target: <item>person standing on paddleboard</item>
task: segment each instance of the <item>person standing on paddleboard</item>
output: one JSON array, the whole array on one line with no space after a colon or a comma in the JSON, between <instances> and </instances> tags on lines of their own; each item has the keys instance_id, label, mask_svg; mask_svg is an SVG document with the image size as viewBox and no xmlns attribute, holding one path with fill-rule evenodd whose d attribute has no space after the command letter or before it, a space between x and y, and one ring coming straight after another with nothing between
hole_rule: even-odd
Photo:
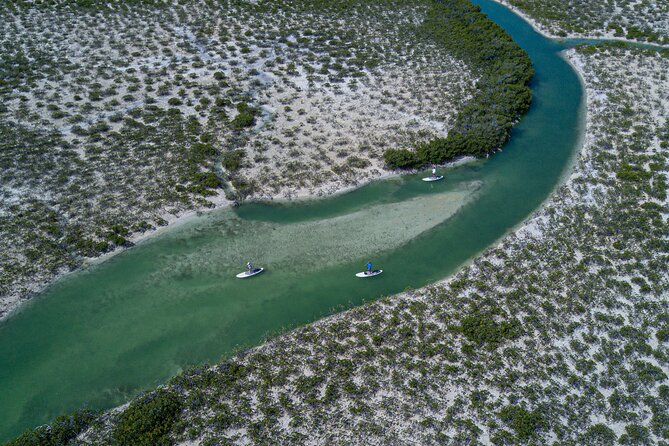
<instances>
[{"instance_id":1,"label":"person standing on paddleboard","mask_svg":"<svg viewBox=\"0 0 669 446\"><path fill-rule=\"evenodd\" d=\"M367 264L367 274L371 274L372 272L372 264L370 260Z\"/></svg>"},{"instance_id":2,"label":"person standing on paddleboard","mask_svg":"<svg viewBox=\"0 0 669 446\"><path fill-rule=\"evenodd\" d=\"M249 261L246 266L249 273L253 272L253 267L251 262Z\"/></svg>"}]
</instances>

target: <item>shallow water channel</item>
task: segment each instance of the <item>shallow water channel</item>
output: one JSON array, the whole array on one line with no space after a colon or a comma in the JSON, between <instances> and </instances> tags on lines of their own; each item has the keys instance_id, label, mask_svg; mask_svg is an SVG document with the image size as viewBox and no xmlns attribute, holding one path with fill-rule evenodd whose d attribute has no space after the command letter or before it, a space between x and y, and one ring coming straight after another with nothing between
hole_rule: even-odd
<instances>
[{"instance_id":1,"label":"shallow water channel","mask_svg":"<svg viewBox=\"0 0 669 446\"><path fill-rule=\"evenodd\" d=\"M583 93L577 75L559 55L560 46L538 35L518 17L488 0L475 1L529 53L536 67L533 107L513 132L511 142L497 155L440 171L447 179L431 184L420 181L420 176L403 176L375 182L347 194L321 200L288 204L246 204L238 209L217 211L189 220L109 260L61 279L0 325L0 441L54 417L84 407L102 409L121 404L141 391L158 385L189 365L215 361L239 348L254 345L281 329L313 321L338 309L443 279L529 216L554 190L578 149L583 120ZM233 278L249 258L268 271L248 281ZM386 273L373 279L355 279L369 259Z\"/></svg>"}]
</instances>

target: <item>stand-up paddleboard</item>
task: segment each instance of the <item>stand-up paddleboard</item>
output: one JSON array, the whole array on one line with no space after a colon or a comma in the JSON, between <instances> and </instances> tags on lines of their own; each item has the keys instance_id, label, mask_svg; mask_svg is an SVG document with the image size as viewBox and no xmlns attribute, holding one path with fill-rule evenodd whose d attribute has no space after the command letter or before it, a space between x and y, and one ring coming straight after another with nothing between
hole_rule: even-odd
<instances>
[{"instance_id":1,"label":"stand-up paddleboard","mask_svg":"<svg viewBox=\"0 0 669 446\"><path fill-rule=\"evenodd\" d=\"M236 277L241 279L251 277L256 275L259 274L264 271L264 268L255 268L251 271L245 271L236 275Z\"/></svg>"},{"instance_id":2,"label":"stand-up paddleboard","mask_svg":"<svg viewBox=\"0 0 669 446\"><path fill-rule=\"evenodd\" d=\"M373 277L379 275L384 271L382 270L374 270L370 272L366 271L360 272L356 274L356 277L365 278Z\"/></svg>"},{"instance_id":3,"label":"stand-up paddleboard","mask_svg":"<svg viewBox=\"0 0 669 446\"><path fill-rule=\"evenodd\" d=\"M443 176L432 176L428 177L422 178L422 181L428 182L432 182L441 180L445 177Z\"/></svg>"}]
</instances>

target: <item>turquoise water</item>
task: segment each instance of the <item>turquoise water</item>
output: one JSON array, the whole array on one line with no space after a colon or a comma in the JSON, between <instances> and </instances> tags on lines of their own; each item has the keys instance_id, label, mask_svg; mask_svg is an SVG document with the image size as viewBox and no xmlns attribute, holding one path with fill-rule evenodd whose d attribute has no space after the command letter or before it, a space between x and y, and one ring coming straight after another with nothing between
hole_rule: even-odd
<instances>
[{"instance_id":1,"label":"turquoise water","mask_svg":"<svg viewBox=\"0 0 669 446\"><path fill-rule=\"evenodd\" d=\"M338 310L444 278L521 222L549 196L570 164L581 134L583 95L577 75L558 54L560 46L541 37L517 16L488 0L476 2L528 52L536 67L533 107L515 129L504 151L490 158L443 170L445 181L429 184L420 181L420 176L407 176L376 182L349 193L328 199L290 204L247 204L234 211L223 210L190 220L107 261L62 279L0 325L0 441L56 416L83 407L102 409L120 404L143 390L158 385L189 365L215 361L241 347L259 344L265 337L292 326L307 323ZM250 281L233 279L249 258L268 270ZM377 278L361 280L354 277L369 259L387 272Z\"/></svg>"}]
</instances>

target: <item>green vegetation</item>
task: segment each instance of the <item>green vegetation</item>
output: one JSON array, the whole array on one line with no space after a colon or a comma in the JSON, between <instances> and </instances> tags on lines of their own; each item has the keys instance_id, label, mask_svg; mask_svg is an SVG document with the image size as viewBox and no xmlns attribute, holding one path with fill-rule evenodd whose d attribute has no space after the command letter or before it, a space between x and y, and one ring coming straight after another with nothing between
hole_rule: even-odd
<instances>
[{"instance_id":1,"label":"green vegetation","mask_svg":"<svg viewBox=\"0 0 669 446\"><path fill-rule=\"evenodd\" d=\"M148 231L185 212L212 207L224 197L237 201L250 196L291 196L296 192L334 190L382 175L384 150L393 147L410 147L446 134L475 88L474 75L453 45L436 45L433 28L451 12L427 0L366 2L306 0L247 3L236 1L115 1L15 0L0 7L0 91L0 252L0 296L11 296L12 304L36 291L56 275L78 268L89 258L130 244L137 231ZM449 37L461 38L477 29L464 27ZM464 0L452 12L456 25ZM112 229L116 224L128 229L122 233Z\"/></svg>"},{"instance_id":2,"label":"green vegetation","mask_svg":"<svg viewBox=\"0 0 669 446\"><path fill-rule=\"evenodd\" d=\"M459 330L467 339L480 345L487 344L492 347L497 347L506 340L510 340L518 338L521 334L520 323L516 318L508 321L496 322L492 316L487 314L474 313L463 318L460 325Z\"/></svg>"},{"instance_id":3,"label":"green vegetation","mask_svg":"<svg viewBox=\"0 0 669 446\"><path fill-rule=\"evenodd\" d=\"M592 113L587 144L575 169L575 173L529 224L532 230L520 230L484 253L447 282L370 303L311 325L302 327L225 361L219 366L194 368L173 379L168 387L183 400L182 421L170 431L173 441L197 441L203 444L300 444L320 436L341 444L412 442L423 444L479 444L485 436L495 445L538 444L591 445L635 444L664 445L668 441L667 418L669 399L666 295L668 291L667 202L655 199L654 184L668 173L669 161L662 144L669 143L669 133L656 113L664 108L650 94L666 82L667 60L660 55L621 48L602 48L587 54L584 74L590 99L596 90L617 97ZM627 74L623 83L614 76L608 57L627 67L634 61L644 68L635 75ZM107 444L106 429L90 429L90 444ZM633 106L643 127L624 125ZM639 182L616 172L647 172Z\"/></svg>"},{"instance_id":4,"label":"green vegetation","mask_svg":"<svg viewBox=\"0 0 669 446\"><path fill-rule=\"evenodd\" d=\"M477 91L458 115L453 128L446 137L419 144L413 152L403 148L385 151L384 158L390 168L417 168L429 163L439 164L459 156L467 155L480 157L501 148L508 140L513 124L529 110L532 97L529 85L534 73L528 55L513 42L505 32L481 13L479 8L464 0L444 0L435 5L420 28L421 35L434 41L456 57L464 61L481 76L477 84Z\"/></svg>"},{"instance_id":5,"label":"green vegetation","mask_svg":"<svg viewBox=\"0 0 669 446\"><path fill-rule=\"evenodd\" d=\"M393 168L404 169L412 169L428 162L427 160L421 161L418 159L418 155L414 152L404 149L389 149L384 152L384 159L387 165Z\"/></svg>"},{"instance_id":6,"label":"green vegetation","mask_svg":"<svg viewBox=\"0 0 669 446\"><path fill-rule=\"evenodd\" d=\"M540 414L535 411L530 411L518 406L510 405L503 408L499 414L501 420L512 428L520 441L524 441L538 433L539 430L545 427L545 421L541 414Z\"/></svg>"},{"instance_id":7,"label":"green vegetation","mask_svg":"<svg viewBox=\"0 0 669 446\"><path fill-rule=\"evenodd\" d=\"M88 411L80 411L68 416L63 416L57 417L49 426L41 426L37 428L29 430L14 440L7 443L6 446L60 446L65 445L76 438L81 432L85 430L96 417L94 414Z\"/></svg>"},{"instance_id":8,"label":"green vegetation","mask_svg":"<svg viewBox=\"0 0 669 446\"><path fill-rule=\"evenodd\" d=\"M589 99L604 91L608 99L590 114L588 142L570 180L531 222L533 229L510 235L445 283L381 300L289 333L213 367L202 366L180 374L165 388L137 399L119 413L58 419L50 426L32 430L10 444L69 444L89 423L85 444L169 444L194 440L204 444L302 444L315 437L343 445L410 441L422 444L477 444L485 435L495 444L666 444L669 397L666 368L669 362L666 303L669 259L666 190L669 138L665 109L653 96L654 90L666 91L667 59L655 53L606 47L582 52ZM362 167L382 140L360 141L359 155L351 155L350 145L332 143L346 138L344 131L327 141L338 159L314 150L314 158L300 158L294 123L258 142L247 126L234 127L225 116L243 113L233 104L261 105L248 95L261 88L246 68L265 48L255 43L276 42L288 52L262 61L285 89L296 71L330 92L356 78L360 85L380 81L386 58L407 48L384 41L390 52L355 40L375 41L362 28L346 33L308 30L305 26L267 26L249 30L230 22L217 29L206 13L188 24L196 37L177 49L159 27L139 27L135 36L148 39L125 51L138 59L119 67L90 66L88 78L47 46L15 45L10 38L3 41L1 87L4 100L0 130L0 158L3 212L0 219L2 254L22 249L17 258L2 258L2 293L17 289L17 277L47 277L80 264L81 256L110 249L132 230L167 224L160 214L204 205L201 198L221 183L213 168L218 155L238 191L255 187L240 174L246 163L263 156L270 142L284 150L291 164L275 158L278 181L295 181L317 163L338 167L342 176ZM416 151L386 151L398 166L409 167L470 150L478 156L482 147L501 141L529 97L523 93L527 83L520 77L498 92L480 82L466 112L458 113L449 137L431 142L415 133ZM252 4L259 17L287 11L314 19L314 4L328 23L367 17L354 7L363 3L347 2L271 2ZM400 36L418 36L432 43L456 31L442 31L446 9L411 3L411 11L429 14L429 20L406 23ZM475 10L461 2L447 3L472 21L459 29L494 34ZM523 54L511 52L512 69L496 63L496 49L482 81L526 67ZM149 55L168 67L175 52L193 68L182 73L140 62L149 46L157 48ZM70 79L57 85L72 96L69 107L39 85L60 74ZM124 92L137 83L148 96L140 106L124 110ZM179 9L153 18L165 27L195 14L194 10ZM114 10L114 14L86 16L92 26L118 17L123 29L135 22ZM236 66L198 58L205 51L224 53ZM304 63L287 63L290 49L309 47ZM287 110L289 99L278 114L286 123L303 115ZM476 116L485 102L499 123ZM383 103L398 100L390 91L379 95ZM393 27L403 14L383 16ZM19 29L31 25L10 14ZM625 426L619 440L610 426ZM183 104L170 108L168 100L177 97ZM426 58L430 51L410 40ZM404 4L380 2L380 9ZM88 116L110 116L88 123ZM231 66L230 75L214 75ZM640 72L623 69L636 64ZM606 63L620 61L614 70Z\"/></svg>"},{"instance_id":9,"label":"green vegetation","mask_svg":"<svg viewBox=\"0 0 669 446\"><path fill-rule=\"evenodd\" d=\"M346 163L348 166L354 169L363 169L369 166L371 163L367 160L354 155L352 155L347 158Z\"/></svg>"},{"instance_id":10,"label":"green vegetation","mask_svg":"<svg viewBox=\"0 0 669 446\"><path fill-rule=\"evenodd\" d=\"M248 103L241 102L236 105L236 108L238 113L231 122L232 129L240 130L244 128L253 126L255 123L255 119L258 114L258 110L252 107Z\"/></svg>"},{"instance_id":11,"label":"green vegetation","mask_svg":"<svg viewBox=\"0 0 669 446\"><path fill-rule=\"evenodd\" d=\"M669 13L669 5L665 2L639 2L632 0L593 0L586 2L574 0L505 0L506 3L518 8L539 22L542 28L557 36L562 37L569 35L596 37L609 37L669 44L669 30L667 26L666 18Z\"/></svg>"},{"instance_id":12,"label":"green vegetation","mask_svg":"<svg viewBox=\"0 0 669 446\"><path fill-rule=\"evenodd\" d=\"M161 389L143 396L133 401L128 408L121 413L112 433L113 445L124 446L166 446L174 443L169 436L183 408L183 403L180 397L170 391Z\"/></svg>"},{"instance_id":13,"label":"green vegetation","mask_svg":"<svg viewBox=\"0 0 669 446\"><path fill-rule=\"evenodd\" d=\"M591 426L583 433L579 436L579 440L584 444L595 446L607 446L615 444L617 437L612 429L603 424L596 424Z\"/></svg>"},{"instance_id":14,"label":"green vegetation","mask_svg":"<svg viewBox=\"0 0 669 446\"><path fill-rule=\"evenodd\" d=\"M632 166L624 162L616 173L617 178L621 180L633 182L641 182L650 178L651 174L643 170L643 168L638 166Z\"/></svg>"},{"instance_id":15,"label":"green vegetation","mask_svg":"<svg viewBox=\"0 0 669 446\"><path fill-rule=\"evenodd\" d=\"M223 154L222 162L222 166L226 171L230 172L234 172L238 171L242 164L242 162L245 156L245 151L238 149L227 152Z\"/></svg>"}]
</instances>

